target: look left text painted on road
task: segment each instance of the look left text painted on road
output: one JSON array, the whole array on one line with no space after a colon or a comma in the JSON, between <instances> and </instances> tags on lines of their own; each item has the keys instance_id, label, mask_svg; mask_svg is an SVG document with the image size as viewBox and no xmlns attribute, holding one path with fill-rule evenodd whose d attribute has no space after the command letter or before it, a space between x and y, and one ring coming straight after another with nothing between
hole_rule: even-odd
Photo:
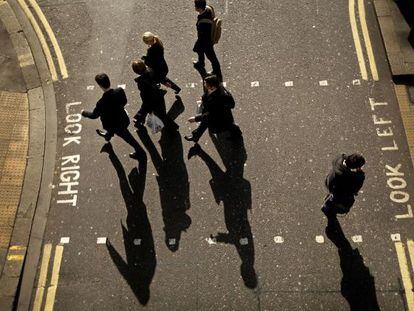
<instances>
[{"instance_id":1,"label":"look left text painted on road","mask_svg":"<svg viewBox=\"0 0 414 311\"><path fill-rule=\"evenodd\" d=\"M80 122L82 117L80 111L78 113L77 111L82 102L74 102L65 104L66 118L66 125L64 129L66 137L64 137L63 144L64 151L60 161L60 168L57 204L68 204L75 207L77 205L80 173L80 154L73 154L65 155L65 151L69 146L76 145L80 145L81 139L82 124Z\"/></svg>"}]
</instances>

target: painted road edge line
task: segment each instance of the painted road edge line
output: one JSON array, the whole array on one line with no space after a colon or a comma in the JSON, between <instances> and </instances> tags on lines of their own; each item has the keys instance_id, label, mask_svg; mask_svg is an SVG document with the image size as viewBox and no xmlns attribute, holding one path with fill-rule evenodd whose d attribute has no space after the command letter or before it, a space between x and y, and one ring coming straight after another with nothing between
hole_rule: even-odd
<instances>
[{"instance_id":1,"label":"painted road edge line","mask_svg":"<svg viewBox=\"0 0 414 311\"><path fill-rule=\"evenodd\" d=\"M372 76L373 76L373 80L378 81L379 79L378 72L377 68L373 51L371 42L367 25L366 17L364 0L358 0L358 10L360 18L360 22L362 30L364 40L367 52L370 67Z\"/></svg>"},{"instance_id":2,"label":"painted road edge line","mask_svg":"<svg viewBox=\"0 0 414 311\"><path fill-rule=\"evenodd\" d=\"M349 0L349 15L352 33L356 51L357 55L358 62L360 69L361 75L363 80L368 80L367 71L361 45L360 38L358 32L356 20L355 9L355 0Z\"/></svg>"},{"instance_id":3,"label":"painted road edge line","mask_svg":"<svg viewBox=\"0 0 414 311\"><path fill-rule=\"evenodd\" d=\"M49 37L55 51L59 66L62 77L64 79L68 78L68 74L66 65L60 47L53 31L48 21L43 13L41 9L35 0L28 0L31 5L32 6L43 25L45 30Z\"/></svg>"},{"instance_id":4,"label":"painted road edge line","mask_svg":"<svg viewBox=\"0 0 414 311\"><path fill-rule=\"evenodd\" d=\"M51 76L53 81L57 81L58 79L56 70L50 50L47 44L44 36L38 24L26 3L25 0L17 0L24 13L27 17L32 25L35 32L38 38L47 61Z\"/></svg>"},{"instance_id":5,"label":"painted road edge line","mask_svg":"<svg viewBox=\"0 0 414 311\"><path fill-rule=\"evenodd\" d=\"M53 268L51 278L50 286L48 287L46 301L44 310L47 311L52 311L54 306L55 298L59 279L59 275L60 269L63 253L64 246L62 245L57 245L55 249L55 255L53 264Z\"/></svg>"},{"instance_id":6,"label":"painted road edge line","mask_svg":"<svg viewBox=\"0 0 414 311\"><path fill-rule=\"evenodd\" d=\"M403 283L404 288L404 292L406 299L408 311L414 311L414 294L412 290L412 282L410 276L407 259L406 256L404 246L402 242L396 242L395 245L399 265Z\"/></svg>"},{"instance_id":7,"label":"painted road edge line","mask_svg":"<svg viewBox=\"0 0 414 311\"><path fill-rule=\"evenodd\" d=\"M44 245L43 255L42 259L40 272L36 291L35 298L33 306L33 311L40 311L41 309L42 302L43 300L44 292L46 285L47 275L49 264L51 254L52 246L50 243Z\"/></svg>"},{"instance_id":8,"label":"painted road edge line","mask_svg":"<svg viewBox=\"0 0 414 311\"><path fill-rule=\"evenodd\" d=\"M411 263L411 267L414 275L414 241L412 240L407 240L407 246L410 259Z\"/></svg>"}]
</instances>

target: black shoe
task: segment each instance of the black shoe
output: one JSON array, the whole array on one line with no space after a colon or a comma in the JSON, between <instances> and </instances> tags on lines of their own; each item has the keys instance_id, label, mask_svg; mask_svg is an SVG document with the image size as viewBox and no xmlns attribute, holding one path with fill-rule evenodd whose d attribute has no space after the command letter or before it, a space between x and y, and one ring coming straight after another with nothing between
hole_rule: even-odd
<instances>
[{"instance_id":1,"label":"black shoe","mask_svg":"<svg viewBox=\"0 0 414 311\"><path fill-rule=\"evenodd\" d=\"M112 136L113 135L111 135L107 132L105 132L99 129L96 129L96 132L99 136L104 137L107 142L109 142L111 140Z\"/></svg>"},{"instance_id":2,"label":"black shoe","mask_svg":"<svg viewBox=\"0 0 414 311\"><path fill-rule=\"evenodd\" d=\"M187 156L188 160L189 160L194 156L199 155L200 151L201 153L201 148L199 144L196 143L193 147L190 148Z\"/></svg>"},{"instance_id":3,"label":"black shoe","mask_svg":"<svg viewBox=\"0 0 414 311\"><path fill-rule=\"evenodd\" d=\"M202 64L197 61L194 61L193 64L194 68L198 70L200 70L204 69L205 65Z\"/></svg>"},{"instance_id":4,"label":"black shoe","mask_svg":"<svg viewBox=\"0 0 414 311\"><path fill-rule=\"evenodd\" d=\"M132 152L134 153L130 153L129 156L131 158L137 160L141 159L140 158L139 154L136 152Z\"/></svg>"},{"instance_id":5,"label":"black shoe","mask_svg":"<svg viewBox=\"0 0 414 311\"><path fill-rule=\"evenodd\" d=\"M196 139L195 139L194 135L190 134L192 135L188 135L184 136L184 139L188 141L196 142L196 144L198 140Z\"/></svg>"},{"instance_id":6,"label":"black shoe","mask_svg":"<svg viewBox=\"0 0 414 311\"><path fill-rule=\"evenodd\" d=\"M179 87L177 87L174 89L175 93L175 94L179 94L181 90L181 88Z\"/></svg>"},{"instance_id":7,"label":"black shoe","mask_svg":"<svg viewBox=\"0 0 414 311\"><path fill-rule=\"evenodd\" d=\"M321 209L321 210L325 215L325 216L329 218L331 217L335 217L336 215L332 208L328 208L327 206L323 206Z\"/></svg>"}]
</instances>

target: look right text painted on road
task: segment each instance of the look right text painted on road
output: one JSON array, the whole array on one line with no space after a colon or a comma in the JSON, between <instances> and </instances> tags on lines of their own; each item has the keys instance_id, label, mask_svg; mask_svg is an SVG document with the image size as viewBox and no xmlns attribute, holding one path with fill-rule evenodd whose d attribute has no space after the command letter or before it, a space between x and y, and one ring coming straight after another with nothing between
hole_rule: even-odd
<instances>
[{"instance_id":1,"label":"look right text painted on road","mask_svg":"<svg viewBox=\"0 0 414 311\"><path fill-rule=\"evenodd\" d=\"M385 164L385 174L387 178L387 187L391 189L389 196L390 200L394 203L398 204L405 213L398 212L395 216L396 219L402 219L413 218L413 214L411 204L409 204L410 199L410 195L407 189L407 182L404 177L405 177L401 163ZM381 150L387 152L394 152L400 150L394 138L394 134L392 125L392 121L385 118L380 115L382 107L388 106L388 102L376 102L373 98L369 98L369 102L371 109L374 113L372 115L373 122L376 127L376 135L384 140Z\"/></svg>"}]
</instances>

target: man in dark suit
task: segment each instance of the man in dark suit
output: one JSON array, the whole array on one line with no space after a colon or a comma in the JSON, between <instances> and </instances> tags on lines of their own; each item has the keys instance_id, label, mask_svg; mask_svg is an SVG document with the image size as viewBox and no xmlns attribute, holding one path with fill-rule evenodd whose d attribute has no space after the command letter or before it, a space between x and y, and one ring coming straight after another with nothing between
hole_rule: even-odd
<instances>
[{"instance_id":1,"label":"man in dark suit","mask_svg":"<svg viewBox=\"0 0 414 311\"><path fill-rule=\"evenodd\" d=\"M205 56L210 60L212 67L213 71L212 73L217 76L220 82L222 82L222 75L219 61L215 53L211 35L212 27L214 16L214 11L211 7L206 5L206 0L194 0L195 9L199 14L197 18L196 29L197 27L197 40L192 50L198 54L198 61L194 63L194 67L198 70L203 79L208 75L205 68Z\"/></svg>"},{"instance_id":2,"label":"man in dark suit","mask_svg":"<svg viewBox=\"0 0 414 311\"><path fill-rule=\"evenodd\" d=\"M142 60L132 62L132 68L135 73L139 75L138 77L134 79L140 92L142 103L141 107L134 117L135 121L135 126L139 128L142 126L148 113L153 113L164 123L165 129L174 131L178 130L179 126L167 115L164 97L166 91L161 89L154 78L154 75L151 69L147 67Z\"/></svg>"},{"instance_id":3,"label":"man in dark suit","mask_svg":"<svg viewBox=\"0 0 414 311\"><path fill-rule=\"evenodd\" d=\"M235 103L231 93L222 86L216 76L211 75L204 78L204 86L206 91L202 98L202 113L188 119L188 121L192 123L196 122L200 122L198 128L193 131L192 134L184 137L187 141L193 141L197 143L199 139L205 131L208 128L211 133L215 134L227 131L231 133L230 139L234 139L241 138L241 132L239 127L235 124L231 109L235 108Z\"/></svg>"},{"instance_id":4,"label":"man in dark suit","mask_svg":"<svg viewBox=\"0 0 414 311\"><path fill-rule=\"evenodd\" d=\"M100 130L96 130L99 135L104 137L106 141L109 141L115 134L120 137L134 148L135 152L129 154L132 159L141 159L142 156L145 156L145 152L129 131L128 128L130 121L128 116L124 108L127 102L127 96L122 88L111 89L110 85L110 81L108 76L104 73L95 76L95 80L100 87L104 92L101 98L97 103L93 111L86 111L82 110L82 116L92 119L100 118L104 129L106 130L106 133Z\"/></svg>"}]
</instances>

